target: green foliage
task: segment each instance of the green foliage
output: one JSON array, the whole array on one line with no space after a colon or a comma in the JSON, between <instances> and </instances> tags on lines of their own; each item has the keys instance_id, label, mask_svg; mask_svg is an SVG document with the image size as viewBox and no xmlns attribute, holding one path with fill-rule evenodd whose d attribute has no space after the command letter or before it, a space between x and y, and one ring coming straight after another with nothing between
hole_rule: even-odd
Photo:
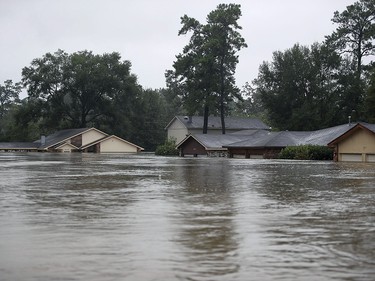
<instances>
[{"instance_id":1,"label":"green foliage","mask_svg":"<svg viewBox=\"0 0 375 281\"><path fill-rule=\"evenodd\" d=\"M94 55L92 52L84 51L68 54L61 50L59 50L53 54L47 53L41 58L33 60L30 67L25 67L22 71L22 80L28 92L29 98L37 100L43 104L42 110L40 114L44 121L44 125L46 129L67 126L71 128L91 126L92 124L103 116L108 116L112 111L111 105L114 100L119 99L119 96L128 96L137 94L136 77L130 73L130 67L131 65L129 61L120 61L121 57L118 53L114 53L101 55Z\"/></svg>"},{"instance_id":2,"label":"green foliage","mask_svg":"<svg viewBox=\"0 0 375 281\"><path fill-rule=\"evenodd\" d=\"M375 36L375 30L374 26L375 20L375 2L372 0L360 0L349 6L344 11L340 13L336 11L332 20L332 22L338 25L337 29L329 36L326 37L326 41L329 46L336 51L351 54L356 62L356 67L357 77L361 77L362 71L362 59L364 56L375 55L375 47L373 43Z\"/></svg>"},{"instance_id":3,"label":"green foliage","mask_svg":"<svg viewBox=\"0 0 375 281\"><path fill-rule=\"evenodd\" d=\"M6 80L2 86L0 83L0 119L4 116L12 105L18 103L19 101L19 95L21 91L21 87L20 83L17 83L13 84L12 80Z\"/></svg>"},{"instance_id":4,"label":"green foliage","mask_svg":"<svg viewBox=\"0 0 375 281\"><path fill-rule=\"evenodd\" d=\"M176 140L174 139L167 139L164 144L157 146L155 153L155 155L164 156L175 156L179 155L179 151L176 148Z\"/></svg>"},{"instance_id":5,"label":"green foliage","mask_svg":"<svg viewBox=\"0 0 375 281\"><path fill-rule=\"evenodd\" d=\"M234 4L219 4L216 9L207 15L207 24L203 25L193 18L191 18L186 15L181 18L182 27L179 32L179 35L185 35L190 32L193 32L190 40L183 50L182 54L178 55L176 60L173 65L174 71L170 70L166 72L167 82L169 87L178 88L183 98L185 108L189 115L192 115L203 108L206 121L210 110L213 113L219 112L222 117L222 123L224 122L225 110L228 103L235 98L242 99L239 94L239 90L235 85L234 75L236 66L238 62L238 57L236 54L241 48L246 47L245 41L237 30L241 29L237 22L241 15L240 5ZM207 132L207 127L205 124L203 132ZM222 126L224 134L226 126Z\"/></svg>"},{"instance_id":6,"label":"green foliage","mask_svg":"<svg viewBox=\"0 0 375 281\"><path fill-rule=\"evenodd\" d=\"M279 158L283 159L304 160L332 160L333 158L333 153L332 149L326 146L308 145L302 145L298 146L290 146L285 148L280 152L279 157Z\"/></svg>"},{"instance_id":7,"label":"green foliage","mask_svg":"<svg viewBox=\"0 0 375 281\"><path fill-rule=\"evenodd\" d=\"M337 106L335 98L336 92L335 75L339 60L335 54L329 53L323 45L315 44L309 48L297 44L284 52L279 51L274 53L272 62L265 62L260 66L259 71L258 78L254 80L255 92L254 96L260 100L264 108L268 113L268 119L270 120L272 127L282 130L313 130L334 125L338 119L337 114L342 112Z\"/></svg>"},{"instance_id":8,"label":"green foliage","mask_svg":"<svg viewBox=\"0 0 375 281\"><path fill-rule=\"evenodd\" d=\"M13 84L12 80L6 80L2 86L0 83L0 141L7 141L12 139L14 127L14 123L15 113L20 102L19 95L21 91L21 87L20 83L15 83Z\"/></svg>"},{"instance_id":9,"label":"green foliage","mask_svg":"<svg viewBox=\"0 0 375 281\"><path fill-rule=\"evenodd\" d=\"M366 98L365 103L365 107L366 115L368 122L373 123L375 123L375 68L373 68L373 72L370 78L370 85L368 89Z\"/></svg>"}]
</instances>

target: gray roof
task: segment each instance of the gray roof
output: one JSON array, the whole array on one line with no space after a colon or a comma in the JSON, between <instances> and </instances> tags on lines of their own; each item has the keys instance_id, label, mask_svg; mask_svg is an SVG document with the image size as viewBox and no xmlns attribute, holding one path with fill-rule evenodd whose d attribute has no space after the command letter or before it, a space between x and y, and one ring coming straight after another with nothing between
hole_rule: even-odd
<instances>
[{"instance_id":1,"label":"gray roof","mask_svg":"<svg viewBox=\"0 0 375 281\"><path fill-rule=\"evenodd\" d=\"M240 142L228 144L224 147L283 147L291 145L296 145L301 142L301 140L308 134L305 132L283 131L279 132L271 132L260 130L254 134L247 138L247 139Z\"/></svg>"},{"instance_id":2,"label":"gray roof","mask_svg":"<svg viewBox=\"0 0 375 281\"><path fill-rule=\"evenodd\" d=\"M19 150L25 149L26 150L37 149L39 145L35 143L31 142L0 142L0 150L10 150L14 149Z\"/></svg>"},{"instance_id":3,"label":"gray roof","mask_svg":"<svg viewBox=\"0 0 375 281\"><path fill-rule=\"evenodd\" d=\"M255 118L247 118L229 117L225 117L225 128L231 130L256 130L258 129L269 130L269 126L268 126L260 120ZM203 116L191 116L191 122L189 122L189 117L185 116L175 116L175 118L168 124L167 129L174 119L177 119L185 125L189 129L203 129L204 120ZM221 118L216 116L208 116L208 128L211 130L221 130Z\"/></svg>"},{"instance_id":4,"label":"gray roof","mask_svg":"<svg viewBox=\"0 0 375 281\"><path fill-rule=\"evenodd\" d=\"M40 139L36 141L32 142L6 142L0 143L0 149L6 150L10 150L13 149L18 150L45 149L59 144L66 140L82 133L90 129L88 128L80 128L78 129L69 129L58 131L50 135L46 136L44 145L41 145L41 141Z\"/></svg>"},{"instance_id":5,"label":"gray roof","mask_svg":"<svg viewBox=\"0 0 375 281\"><path fill-rule=\"evenodd\" d=\"M40 149L44 149L58 144L72 137L80 134L90 129L88 128L80 128L76 129L69 129L58 131L52 134L47 136L45 140L45 144L44 145L40 145L41 144L41 140L34 141L39 145L39 150Z\"/></svg>"},{"instance_id":6,"label":"gray roof","mask_svg":"<svg viewBox=\"0 0 375 281\"><path fill-rule=\"evenodd\" d=\"M370 124L362 122L360 124L362 125L371 131L375 133L375 124Z\"/></svg>"},{"instance_id":7,"label":"gray roof","mask_svg":"<svg viewBox=\"0 0 375 281\"><path fill-rule=\"evenodd\" d=\"M182 144L189 138L193 138L205 147L205 149L209 150L216 149L220 149L224 146L232 143L242 141L250 137L248 136L250 135L227 134L223 135L222 134L218 135L212 134L193 134L195 135L190 135L188 136L178 144L177 148L179 148L181 144ZM254 134L257 131L253 131Z\"/></svg>"},{"instance_id":8,"label":"gray roof","mask_svg":"<svg viewBox=\"0 0 375 281\"><path fill-rule=\"evenodd\" d=\"M258 131L254 134L249 137L245 140L238 142L225 145L225 147L229 148L242 147L283 147L290 146L311 144L312 145L320 145L325 146L333 140L345 133L354 127L356 124L346 124L314 131L286 131L276 132ZM375 131L375 124L359 123L370 130Z\"/></svg>"}]
</instances>

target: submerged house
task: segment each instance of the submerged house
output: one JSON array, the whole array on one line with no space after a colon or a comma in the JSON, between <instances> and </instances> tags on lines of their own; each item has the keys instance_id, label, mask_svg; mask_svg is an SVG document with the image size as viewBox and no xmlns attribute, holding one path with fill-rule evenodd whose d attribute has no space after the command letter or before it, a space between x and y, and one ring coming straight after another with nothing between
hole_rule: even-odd
<instances>
[{"instance_id":1,"label":"submerged house","mask_svg":"<svg viewBox=\"0 0 375 281\"><path fill-rule=\"evenodd\" d=\"M330 141L349 130L352 127L347 124L337 126L315 131L291 131L269 132L258 132L247 139L243 141L229 144L223 147L228 149L229 157L250 158L272 158L278 155L282 149L288 146L309 145L327 146Z\"/></svg>"},{"instance_id":2,"label":"submerged house","mask_svg":"<svg viewBox=\"0 0 375 281\"><path fill-rule=\"evenodd\" d=\"M358 123L345 132L329 142L328 145L334 149L335 153L336 161L364 162L368 162L375 163L375 124Z\"/></svg>"},{"instance_id":3,"label":"submerged house","mask_svg":"<svg viewBox=\"0 0 375 281\"><path fill-rule=\"evenodd\" d=\"M242 141L248 138L251 133L258 132L255 130L247 133L239 134L234 133L222 135L215 135L203 134L189 135L177 145L177 148L180 152L180 156L191 155L196 156L194 157L205 155L209 156L222 157L227 157L227 150L224 146L231 143Z\"/></svg>"},{"instance_id":4,"label":"submerged house","mask_svg":"<svg viewBox=\"0 0 375 281\"><path fill-rule=\"evenodd\" d=\"M312 145L328 146L332 148L336 161L375 162L375 124L369 124L361 122L356 124L346 124L315 131L289 131L271 132L267 130L259 130L241 131L234 133L223 135L205 135L201 134L189 135L177 145L181 156L190 155L197 156L201 155L214 156L222 156L238 158L275 158L281 150L287 146Z\"/></svg>"},{"instance_id":5,"label":"submerged house","mask_svg":"<svg viewBox=\"0 0 375 281\"><path fill-rule=\"evenodd\" d=\"M107 153L136 153L144 150L143 148L130 142L118 137L114 135L109 135L95 128L81 128L77 129L69 129L58 131L48 136L42 136L41 139L33 142L16 142L0 143L0 151L37 151L60 152L84 152Z\"/></svg>"},{"instance_id":6,"label":"submerged house","mask_svg":"<svg viewBox=\"0 0 375 281\"><path fill-rule=\"evenodd\" d=\"M175 116L168 124L165 128L167 131L167 135L168 139L172 138L176 139L176 143L179 143L183 140L189 135L202 134L203 130L204 120L204 116ZM259 119L251 118L225 117L225 125L226 133L229 134L240 131L249 130L270 130L269 126L268 126ZM209 116L208 121L208 135L221 135L222 133L221 121L220 117L213 116Z\"/></svg>"}]
</instances>

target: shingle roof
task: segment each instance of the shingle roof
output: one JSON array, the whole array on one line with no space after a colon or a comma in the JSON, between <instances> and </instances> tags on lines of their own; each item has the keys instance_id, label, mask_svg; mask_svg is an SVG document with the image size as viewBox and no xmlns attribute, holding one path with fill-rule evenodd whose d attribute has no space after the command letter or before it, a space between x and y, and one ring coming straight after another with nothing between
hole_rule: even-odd
<instances>
[{"instance_id":1,"label":"shingle roof","mask_svg":"<svg viewBox=\"0 0 375 281\"><path fill-rule=\"evenodd\" d=\"M144 150L144 148L137 145L121 138L114 135L109 135L94 141L81 147L82 150L94 145L98 143L100 143L112 138L115 138L123 142L135 147L140 150Z\"/></svg>"},{"instance_id":2,"label":"shingle roof","mask_svg":"<svg viewBox=\"0 0 375 281\"><path fill-rule=\"evenodd\" d=\"M362 122L360 124L362 125L371 131L375 133L375 124L370 124Z\"/></svg>"},{"instance_id":3,"label":"shingle roof","mask_svg":"<svg viewBox=\"0 0 375 281\"><path fill-rule=\"evenodd\" d=\"M10 150L14 149L19 150L25 149L26 150L37 149L39 145L33 142L0 142L0 150Z\"/></svg>"},{"instance_id":4,"label":"shingle roof","mask_svg":"<svg viewBox=\"0 0 375 281\"><path fill-rule=\"evenodd\" d=\"M315 131L311 131L309 135L304 138L302 143L299 144L325 145L326 145L331 141L351 129L355 124L350 125L348 124L343 124L345 125L341 125Z\"/></svg>"},{"instance_id":5,"label":"shingle roof","mask_svg":"<svg viewBox=\"0 0 375 281\"><path fill-rule=\"evenodd\" d=\"M331 139L328 145L331 146L344 139L348 136L355 132L355 131L364 129L367 130L372 133L375 134L375 124L370 124L362 122L355 124L355 126L350 126L350 128L345 132L341 134L336 136L335 138Z\"/></svg>"},{"instance_id":6,"label":"shingle roof","mask_svg":"<svg viewBox=\"0 0 375 281\"><path fill-rule=\"evenodd\" d=\"M269 127L260 120L255 118L245 118L229 117L225 117L225 128L235 130L256 130L258 129L269 130ZM177 116L167 125L167 129L174 119L178 119L182 123L189 129L203 129L204 120L203 116L191 116L191 122L189 122L189 117L185 116ZM221 130L221 118L214 116L209 116L208 121L208 128L211 130Z\"/></svg>"},{"instance_id":7,"label":"shingle roof","mask_svg":"<svg viewBox=\"0 0 375 281\"><path fill-rule=\"evenodd\" d=\"M204 146L206 150L219 149L228 144L245 140L245 139L249 138L249 135L227 134L223 135L207 134L193 134L195 135L190 135L188 136L177 145L177 149L178 148L189 138L193 138L197 141L203 146ZM257 131L253 131L254 134Z\"/></svg>"},{"instance_id":8,"label":"shingle roof","mask_svg":"<svg viewBox=\"0 0 375 281\"><path fill-rule=\"evenodd\" d=\"M41 140L34 141L39 145L39 149L44 149L57 144L76 135L78 135L90 129L88 128L80 128L76 129L69 129L58 131L52 134L47 136L45 140L45 144L41 146Z\"/></svg>"},{"instance_id":9,"label":"shingle roof","mask_svg":"<svg viewBox=\"0 0 375 281\"><path fill-rule=\"evenodd\" d=\"M309 133L307 132L284 131L278 132L268 132L263 130L259 130L254 134L249 137L245 140L240 142L228 144L224 147L284 147L290 145L296 145Z\"/></svg>"},{"instance_id":10,"label":"shingle roof","mask_svg":"<svg viewBox=\"0 0 375 281\"><path fill-rule=\"evenodd\" d=\"M346 124L314 131L286 131L276 132L258 131L245 140L235 143L224 145L228 148L243 147L283 147L290 146L311 144L312 145L320 145L324 146L331 142L331 141L345 133L354 127L356 124ZM375 133L375 124L360 123L370 130L373 130Z\"/></svg>"}]
</instances>

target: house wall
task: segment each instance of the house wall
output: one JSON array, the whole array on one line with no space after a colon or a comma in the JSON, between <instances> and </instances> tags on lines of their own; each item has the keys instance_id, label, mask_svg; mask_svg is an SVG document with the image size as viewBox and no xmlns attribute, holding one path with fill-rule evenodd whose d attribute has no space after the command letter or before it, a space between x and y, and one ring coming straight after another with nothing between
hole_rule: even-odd
<instances>
[{"instance_id":1,"label":"house wall","mask_svg":"<svg viewBox=\"0 0 375 281\"><path fill-rule=\"evenodd\" d=\"M375 134L372 133L366 130L360 129L340 142L339 142L337 146L338 150L338 161L352 161L371 162L375 154Z\"/></svg>"},{"instance_id":2,"label":"house wall","mask_svg":"<svg viewBox=\"0 0 375 281\"><path fill-rule=\"evenodd\" d=\"M258 159L262 159L275 158L280 152L282 148L229 148L228 150L228 154L230 158L243 158Z\"/></svg>"},{"instance_id":3,"label":"house wall","mask_svg":"<svg viewBox=\"0 0 375 281\"><path fill-rule=\"evenodd\" d=\"M70 139L70 143L77 147L81 147L82 145L82 135L77 135L79 136L76 136Z\"/></svg>"},{"instance_id":4,"label":"house wall","mask_svg":"<svg viewBox=\"0 0 375 281\"><path fill-rule=\"evenodd\" d=\"M180 143L188 134L188 131L184 124L182 123L177 119L175 119L169 127L167 133L167 135L168 139L172 138L176 139L176 144Z\"/></svg>"},{"instance_id":5,"label":"house wall","mask_svg":"<svg viewBox=\"0 0 375 281\"><path fill-rule=\"evenodd\" d=\"M177 139L176 140L176 144L179 144L184 138L190 134L200 134L204 133L202 128L196 129L188 129L182 122L177 119L175 119L170 125L168 128L167 135L168 139L173 138ZM222 130L217 128L208 127L208 134L213 134L217 135L222 134ZM237 132L241 130L237 129L230 129L226 128L226 132L227 134Z\"/></svg>"},{"instance_id":6,"label":"house wall","mask_svg":"<svg viewBox=\"0 0 375 281\"><path fill-rule=\"evenodd\" d=\"M134 146L118 139L114 137L112 137L100 143L100 152L103 153L137 153L138 151L137 147Z\"/></svg>"},{"instance_id":7,"label":"house wall","mask_svg":"<svg viewBox=\"0 0 375 281\"><path fill-rule=\"evenodd\" d=\"M181 156L190 155L207 155L207 153L204 147L194 139L192 138L187 139L184 143L180 148L180 152Z\"/></svg>"},{"instance_id":8,"label":"house wall","mask_svg":"<svg viewBox=\"0 0 375 281\"><path fill-rule=\"evenodd\" d=\"M106 137L106 135L97 131L93 129L82 134L82 144L80 145L84 146L95 141L100 139L104 137Z\"/></svg>"},{"instance_id":9,"label":"house wall","mask_svg":"<svg viewBox=\"0 0 375 281\"><path fill-rule=\"evenodd\" d=\"M72 152L73 148L74 149L71 145L67 144L65 144L61 146L57 149L57 151L62 152Z\"/></svg>"}]
</instances>

